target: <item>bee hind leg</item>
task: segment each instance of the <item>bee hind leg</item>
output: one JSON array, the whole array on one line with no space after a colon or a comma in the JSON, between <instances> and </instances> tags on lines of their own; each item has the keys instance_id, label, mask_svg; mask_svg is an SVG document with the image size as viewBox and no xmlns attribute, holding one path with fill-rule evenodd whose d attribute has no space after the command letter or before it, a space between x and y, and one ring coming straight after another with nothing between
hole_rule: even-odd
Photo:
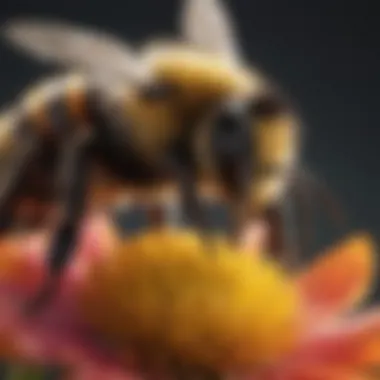
<instances>
[{"instance_id":1,"label":"bee hind leg","mask_svg":"<svg viewBox=\"0 0 380 380\"><path fill-rule=\"evenodd\" d=\"M48 251L48 270L47 277L40 290L37 294L26 307L26 314L32 314L38 312L46 306L54 295L58 288L60 276L73 254L85 204L85 200L88 178L89 154L87 140L77 136L74 136L65 141L60 164L58 187L63 208L58 227L53 236L53 240Z\"/></svg>"}]
</instances>

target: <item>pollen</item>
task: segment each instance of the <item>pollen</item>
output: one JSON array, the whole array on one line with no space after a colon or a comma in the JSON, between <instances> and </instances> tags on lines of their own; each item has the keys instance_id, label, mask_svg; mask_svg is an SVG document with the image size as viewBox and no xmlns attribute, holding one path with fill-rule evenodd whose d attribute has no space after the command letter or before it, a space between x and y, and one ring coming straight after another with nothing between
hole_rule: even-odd
<instances>
[{"instance_id":1,"label":"pollen","mask_svg":"<svg viewBox=\"0 0 380 380\"><path fill-rule=\"evenodd\" d=\"M93 265L79 295L80 314L91 327L108 342L123 349L133 342L160 355L165 353L191 365L207 366L214 369L245 368L266 363L277 358L292 346L297 334L298 296L294 283L272 262L234 249L223 240L203 241L194 234L186 231L159 230L147 233L122 242L103 262Z\"/></svg>"}]
</instances>

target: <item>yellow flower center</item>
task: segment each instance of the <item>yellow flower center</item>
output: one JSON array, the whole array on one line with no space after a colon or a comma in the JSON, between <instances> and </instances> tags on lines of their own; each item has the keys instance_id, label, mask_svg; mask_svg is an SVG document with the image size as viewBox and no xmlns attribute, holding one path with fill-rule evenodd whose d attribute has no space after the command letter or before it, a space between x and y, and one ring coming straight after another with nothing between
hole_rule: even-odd
<instances>
[{"instance_id":1,"label":"yellow flower center","mask_svg":"<svg viewBox=\"0 0 380 380\"><path fill-rule=\"evenodd\" d=\"M109 342L122 349L132 342L156 351L157 355L165 352L187 363L221 369L262 364L274 359L292 346L297 331L298 296L294 285L274 263L233 249L223 240L208 244L201 241L194 233L160 230L124 241L103 261L92 266L79 297L80 311L88 323Z\"/></svg>"}]
</instances>

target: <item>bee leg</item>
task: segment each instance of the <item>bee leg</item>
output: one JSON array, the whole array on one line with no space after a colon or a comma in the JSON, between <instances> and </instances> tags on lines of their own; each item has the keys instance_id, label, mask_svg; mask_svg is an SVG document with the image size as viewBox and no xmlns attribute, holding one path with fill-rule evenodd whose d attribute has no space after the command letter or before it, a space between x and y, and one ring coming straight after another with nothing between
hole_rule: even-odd
<instances>
[{"instance_id":1,"label":"bee leg","mask_svg":"<svg viewBox=\"0 0 380 380\"><path fill-rule=\"evenodd\" d=\"M315 206L313 201L313 197L309 189L301 181L297 181L293 186L291 190L292 195L295 203L295 207L297 207L299 242L299 248L302 252L303 255L307 255L310 248L312 242L315 236L314 232L315 212Z\"/></svg>"},{"instance_id":2,"label":"bee leg","mask_svg":"<svg viewBox=\"0 0 380 380\"><path fill-rule=\"evenodd\" d=\"M282 203L280 213L281 211L284 239L283 256L283 262L285 267L293 271L298 269L301 257L305 252L302 251L305 247L302 234L300 232L300 221L299 219L300 215L298 211L296 199L294 199L294 196L289 195L287 199Z\"/></svg>"},{"instance_id":3,"label":"bee leg","mask_svg":"<svg viewBox=\"0 0 380 380\"><path fill-rule=\"evenodd\" d=\"M48 269L47 278L34 299L27 306L26 313L37 313L48 304L58 288L60 277L66 265L73 254L85 204L85 198L88 179L89 152L88 148L87 139L76 136L65 141L65 145L63 151L58 183L63 205L63 210L57 230L54 234L52 243L48 252Z\"/></svg>"},{"instance_id":4,"label":"bee leg","mask_svg":"<svg viewBox=\"0 0 380 380\"><path fill-rule=\"evenodd\" d=\"M203 234L207 229L207 225L200 200L198 196L197 190L195 184L197 179L193 175L185 170L182 170L182 172L179 176L179 183L181 199L181 203L184 213L189 219L190 223L194 223L196 228Z\"/></svg>"},{"instance_id":5,"label":"bee leg","mask_svg":"<svg viewBox=\"0 0 380 380\"><path fill-rule=\"evenodd\" d=\"M289 198L276 207L274 207L266 212L266 220L269 226L269 253L279 260L280 263L287 269L292 271L297 268L300 257L300 243L297 226L298 226L297 214L295 204L292 199Z\"/></svg>"},{"instance_id":6,"label":"bee leg","mask_svg":"<svg viewBox=\"0 0 380 380\"><path fill-rule=\"evenodd\" d=\"M12 212L12 206L11 202L13 197L25 175L32 158L38 147L38 140L36 137L25 134L24 136L20 136L18 143L19 145L17 151L13 152L7 163L6 172L2 174L2 182L0 188L0 233L4 232L11 226L13 217Z\"/></svg>"},{"instance_id":7,"label":"bee leg","mask_svg":"<svg viewBox=\"0 0 380 380\"><path fill-rule=\"evenodd\" d=\"M250 214L249 213L249 204L244 201L243 196L240 201L235 201L233 200L229 202L228 207L230 223L229 228L229 237L232 244L237 244L241 238L241 234L247 221L249 221Z\"/></svg>"},{"instance_id":8,"label":"bee leg","mask_svg":"<svg viewBox=\"0 0 380 380\"><path fill-rule=\"evenodd\" d=\"M183 213L190 223L195 225L195 228L199 231L202 236L205 236L208 228L208 224L206 220L206 216L197 190L197 181L196 174L192 160L190 159L191 155L188 151L186 144L181 150L173 153L167 164L169 170L173 175L178 184L180 199L180 205Z\"/></svg>"}]
</instances>

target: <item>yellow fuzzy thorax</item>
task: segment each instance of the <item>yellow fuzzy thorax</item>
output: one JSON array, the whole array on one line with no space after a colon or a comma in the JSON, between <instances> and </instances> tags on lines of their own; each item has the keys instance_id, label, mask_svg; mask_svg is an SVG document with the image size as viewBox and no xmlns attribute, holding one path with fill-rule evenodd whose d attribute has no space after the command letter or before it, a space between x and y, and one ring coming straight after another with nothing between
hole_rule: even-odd
<instances>
[{"instance_id":1,"label":"yellow fuzzy thorax","mask_svg":"<svg viewBox=\"0 0 380 380\"><path fill-rule=\"evenodd\" d=\"M190 364L222 369L259 365L275 359L292 345L296 335L296 318L298 310L298 297L294 285L274 263L231 249L223 240L205 247L193 233L164 230L148 233L124 242L100 263L90 269L86 282L80 294L79 302L82 315L88 323L110 343L121 349L126 348L131 341L159 355L166 353Z\"/></svg>"},{"instance_id":2,"label":"yellow fuzzy thorax","mask_svg":"<svg viewBox=\"0 0 380 380\"><path fill-rule=\"evenodd\" d=\"M162 45L154 46L150 52L148 48L148 58L151 62L152 68L157 78L179 85L182 89L189 97L203 98L214 100L228 96L245 96L255 91L263 85L261 76L255 75L253 71L247 68L238 66L218 56L201 51L194 50L188 47L173 44L169 45Z\"/></svg>"}]
</instances>

